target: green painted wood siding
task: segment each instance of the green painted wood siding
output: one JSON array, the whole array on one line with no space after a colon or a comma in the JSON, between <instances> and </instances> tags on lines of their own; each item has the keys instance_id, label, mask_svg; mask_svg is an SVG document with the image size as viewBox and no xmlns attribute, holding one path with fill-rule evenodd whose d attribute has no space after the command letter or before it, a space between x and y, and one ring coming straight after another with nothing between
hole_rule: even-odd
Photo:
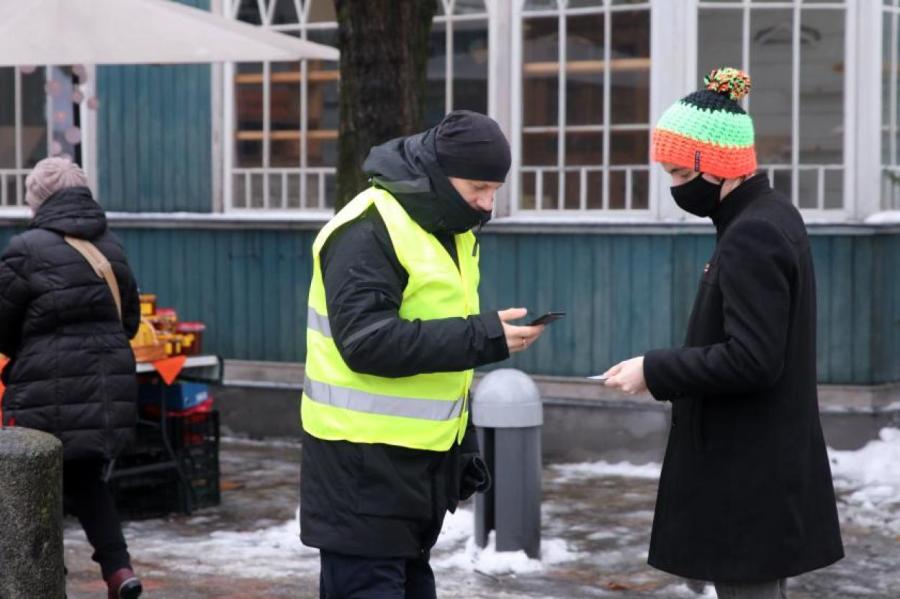
<instances>
[{"instance_id":1,"label":"green painted wood siding","mask_svg":"<svg viewBox=\"0 0 900 599\"><path fill-rule=\"evenodd\" d=\"M702 268L713 249L711 235L611 235L487 234L482 237L482 306L485 310L525 305L534 313L552 309L568 311L568 317L549 326L546 336L529 350L502 364L537 374L580 376L596 373L613 363L653 348L681 344ZM311 272L311 248L314 232L305 231L119 228L115 232L122 238L142 289L158 294L159 305L175 307L183 319L207 322L206 348L227 358L276 361L303 361L305 354L306 299ZM900 236L814 235L812 240L818 288L818 368L820 383L871 384L900 381ZM0 229L0 242L5 246L14 230Z\"/></svg>"},{"instance_id":2,"label":"green painted wood siding","mask_svg":"<svg viewBox=\"0 0 900 599\"><path fill-rule=\"evenodd\" d=\"M714 248L712 235L621 235L487 234L482 237L482 305L485 310L525 305L534 313L549 310L566 310L568 317L550 326L545 337L530 350L502 364L534 373L564 376L584 376L649 349L681 344L702 268ZM207 347L229 358L301 362L304 358L306 297L311 270L310 246L315 233L300 231L119 229L143 288L158 294L161 305L176 307L185 318L208 321ZM812 236L818 283L818 369L822 383L863 384L900 381L900 278L892 274L900 260L900 235L854 236Z\"/></svg>"},{"instance_id":3,"label":"green painted wood siding","mask_svg":"<svg viewBox=\"0 0 900 599\"><path fill-rule=\"evenodd\" d=\"M212 151L211 70L208 64L193 65L137 66L110 66L97 68L97 94L100 101L97 117L98 197L107 210L129 212L212 212ZM208 10L210 0L181 0L185 4Z\"/></svg>"}]
</instances>

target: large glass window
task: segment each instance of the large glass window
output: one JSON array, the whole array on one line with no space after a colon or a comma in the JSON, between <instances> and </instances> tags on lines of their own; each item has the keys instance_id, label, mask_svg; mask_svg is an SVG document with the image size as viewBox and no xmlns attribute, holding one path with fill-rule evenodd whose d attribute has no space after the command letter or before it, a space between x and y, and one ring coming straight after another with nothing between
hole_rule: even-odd
<instances>
[{"instance_id":1,"label":"large glass window","mask_svg":"<svg viewBox=\"0 0 900 599\"><path fill-rule=\"evenodd\" d=\"M234 66L232 114L226 126L233 143L226 205L232 210L326 210L332 208L334 199L339 109L339 68L337 63L307 60L294 63L242 63ZM488 16L483 0L440 0L434 22L429 48L425 121L429 127L439 121L448 110L465 109L487 112L488 64ZM332 0L232 0L227 8L233 18L320 43L337 46L337 23Z\"/></svg>"},{"instance_id":2,"label":"large glass window","mask_svg":"<svg viewBox=\"0 0 900 599\"><path fill-rule=\"evenodd\" d=\"M304 60L290 63L240 63L235 65L233 79L233 116L230 125L233 143L229 206L234 209L323 210L333 206L339 105L338 100L339 69L335 62ZM233 0L229 13L235 18L315 42L336 45L336 19L332 0L273 0L265 3L254 0Z\"/></svg>"},{"instance_id":3,"label":"large glass window","mask_svg":"<svg viewBox=\"0 0 900 599\"><path fill-rule=\"evenodd\" d=\"M23 67L0 68L0 207L24 207L25 178L37 162L48 156L64 156L81 163L82 132L79 105L86 100L80 85L86 82L87 73L84 67ZM87 101L89 108L96 108L96 98Z\"/></svg>"},{"instance_id":4,"label":"large glass window","mask_svg":"<svg viewBox=\"0 0 900 599\"><path fill-rule=\"evenodd\" d=\"M763 0L750 0L743 2L700 1L698 20L698 71L699 77L718 66L736 66L749 72L753 80L752 92L743 102L754 119L756 148L761 170L768 173L774 186L790 196L796 205L804 210L831 211L844 209L844 147L846 66L845 45L848 5L844 2L771 2Z\"/></svg>"},{"instance_id":5,"label":"large glass window","mask_svg":"<svg viewBox=\"0 0 900 599\"><path fill-rule=\"evenodd\" d=\"M460 108L487 114L488 75L488 15L483 0L443 0L438 2L438 10L433 22L429 45L425 115L425 124L430 127L438 123L446 113Z\"/></svg>"},{"instance_id":6,"label":"large glass window","mask_svg":"<svg viewBox=\"0 0 900 599\"><path fill-rule=\"evenodd\" d=\"M882 210L900 210L900 128L897 123L900 112L898 70L900 66L900 0L885 0L882 21L883 33L882 44L883 50L882 79L881 147L882 157Z\"/></svg>"},{"instance_id":7,"label":"large glass window","mask_svg":"<svg viewBox=\"0 0 900 599\"><path fill-rule=\"evenodd\" d=\"M520 212L597 211L647 211L649 207L649 184L648 175L650 83L650 3L618 0L527 0L523 6L521 40L522 47L521 168L516 209Z\"/></svg>"}]
</instances>

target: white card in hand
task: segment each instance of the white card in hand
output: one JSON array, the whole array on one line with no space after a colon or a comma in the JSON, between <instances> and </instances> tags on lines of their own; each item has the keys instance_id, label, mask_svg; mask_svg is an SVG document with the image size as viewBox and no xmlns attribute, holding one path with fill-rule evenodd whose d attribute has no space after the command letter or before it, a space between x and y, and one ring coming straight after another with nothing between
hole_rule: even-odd
<instances>
[{"instance_id":1,"label":"white card in hand","mask_svg":"<svg viewBox=\"0 0 900 599\"><path fill-rule=\"evenodd\" d=\"M586 377L586 378L597 381L603 383L609 378L603 375L595 375L593 376Z\"/></svg>"}]
</instances>

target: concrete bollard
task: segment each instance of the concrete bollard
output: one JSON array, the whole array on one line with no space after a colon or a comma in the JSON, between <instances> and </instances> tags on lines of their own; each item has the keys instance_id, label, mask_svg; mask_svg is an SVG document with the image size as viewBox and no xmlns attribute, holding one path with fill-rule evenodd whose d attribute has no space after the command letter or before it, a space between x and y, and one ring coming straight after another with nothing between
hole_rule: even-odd
<instances>
[{"instance_id":1,"label":"concrete bollard","mask_svg":"<svg viewBox=\"0 0 900 599\"><path fill-rule=\"evenodd\" d=\"M62 599L65 595L62 526L62 445L58 439L46 433L24 428L0 428L0 596L4 599Z\"/></svg>"},{"instance_id":2,"label":"concrete bollard","mask_svg":"<svg viewBox=\"0 0 900 599\"><path fill-rule=\"evenodd\" d=\"M487 493L475 495L475 541L481 547L485 547L491 530L496 532L496 551L515 551L524 550L530 558L540 559L541 523L541 429L543 422L542 404L538 388L528 375L516 369L500 369L487 374L475 390L472 405L473 422L477 426L481 449L493 479L493 485Z\"/></svg>"}]
</instances>

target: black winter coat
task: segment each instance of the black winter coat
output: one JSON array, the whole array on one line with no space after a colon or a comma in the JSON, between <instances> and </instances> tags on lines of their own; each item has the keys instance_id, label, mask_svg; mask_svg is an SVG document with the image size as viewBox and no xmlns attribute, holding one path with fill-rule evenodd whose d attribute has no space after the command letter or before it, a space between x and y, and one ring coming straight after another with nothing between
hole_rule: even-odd
<instances>
[{"instance_id":1,"label":"black winter coat","mask_svg":"<svg viewBox=\"0 0 900 599\"><path fill-rule=\"evenodd\" d=\"M833 485L818 412L816 362L816 301L813 263L805 227L799 213L782 194L771 189L765 175L754 175L726 197L712 216L718 233L715 250L703 273L683 348L652 351L645 356L644 369L648 388L655 398L673 402L671 429L660 481L648 561L653 567L686 577L719 582L753 582L789 577L829 565L843 556Z\"/></svg>"},{"instance_id":2,"label":"black winter coat","mask_svg":"<svg viewBox=\"0 0 900 599\"><path fill-rule=\"evenodd\" d=\"M461 445L455 445L443 453L383 445L320 440L304 433L301 478L301 536L304 544L339 553L371 557L426 557L439 534L445 513L474 492L486 488L489 479L480 460L474 428L470 425ZM376 208L371 210L333 233L320 254L331 332L344 361L355 371L387 377L401 377L427 372L463 370L505 359L509 354L497 312L487 312L478 316L407 322L397 315L408 276L398 260L385 225ZM451 233L466 231L480 221L481 215L470 208L436 167L430 134L392 141L373 149L365 165L374 183L390 191L419 225L436 236L458 263Z\"/></svg>"},{"instance_id":3,"label":"black winter coat","mask_svg":"<svg viewBox=\"0 0 900 599\"><path fill-rule=\"evenodd\" d=\"M39 208L27 231L12 238L0 260L0 351L12 359L2 373L7 387L2 401L4 424L32 428L54 434L63 442L64 459L112 458L130 441L137 418L135 364L129 340L136 332L140 317L137 287L120 241L108 231L105 215L86 187L66 188L47 199ZM111 292L105 280L99 278L84 257L63 240L64 234L92 241L111 263L121 291L123 318L121 322Z\"/></svg>"}]
</instances>

